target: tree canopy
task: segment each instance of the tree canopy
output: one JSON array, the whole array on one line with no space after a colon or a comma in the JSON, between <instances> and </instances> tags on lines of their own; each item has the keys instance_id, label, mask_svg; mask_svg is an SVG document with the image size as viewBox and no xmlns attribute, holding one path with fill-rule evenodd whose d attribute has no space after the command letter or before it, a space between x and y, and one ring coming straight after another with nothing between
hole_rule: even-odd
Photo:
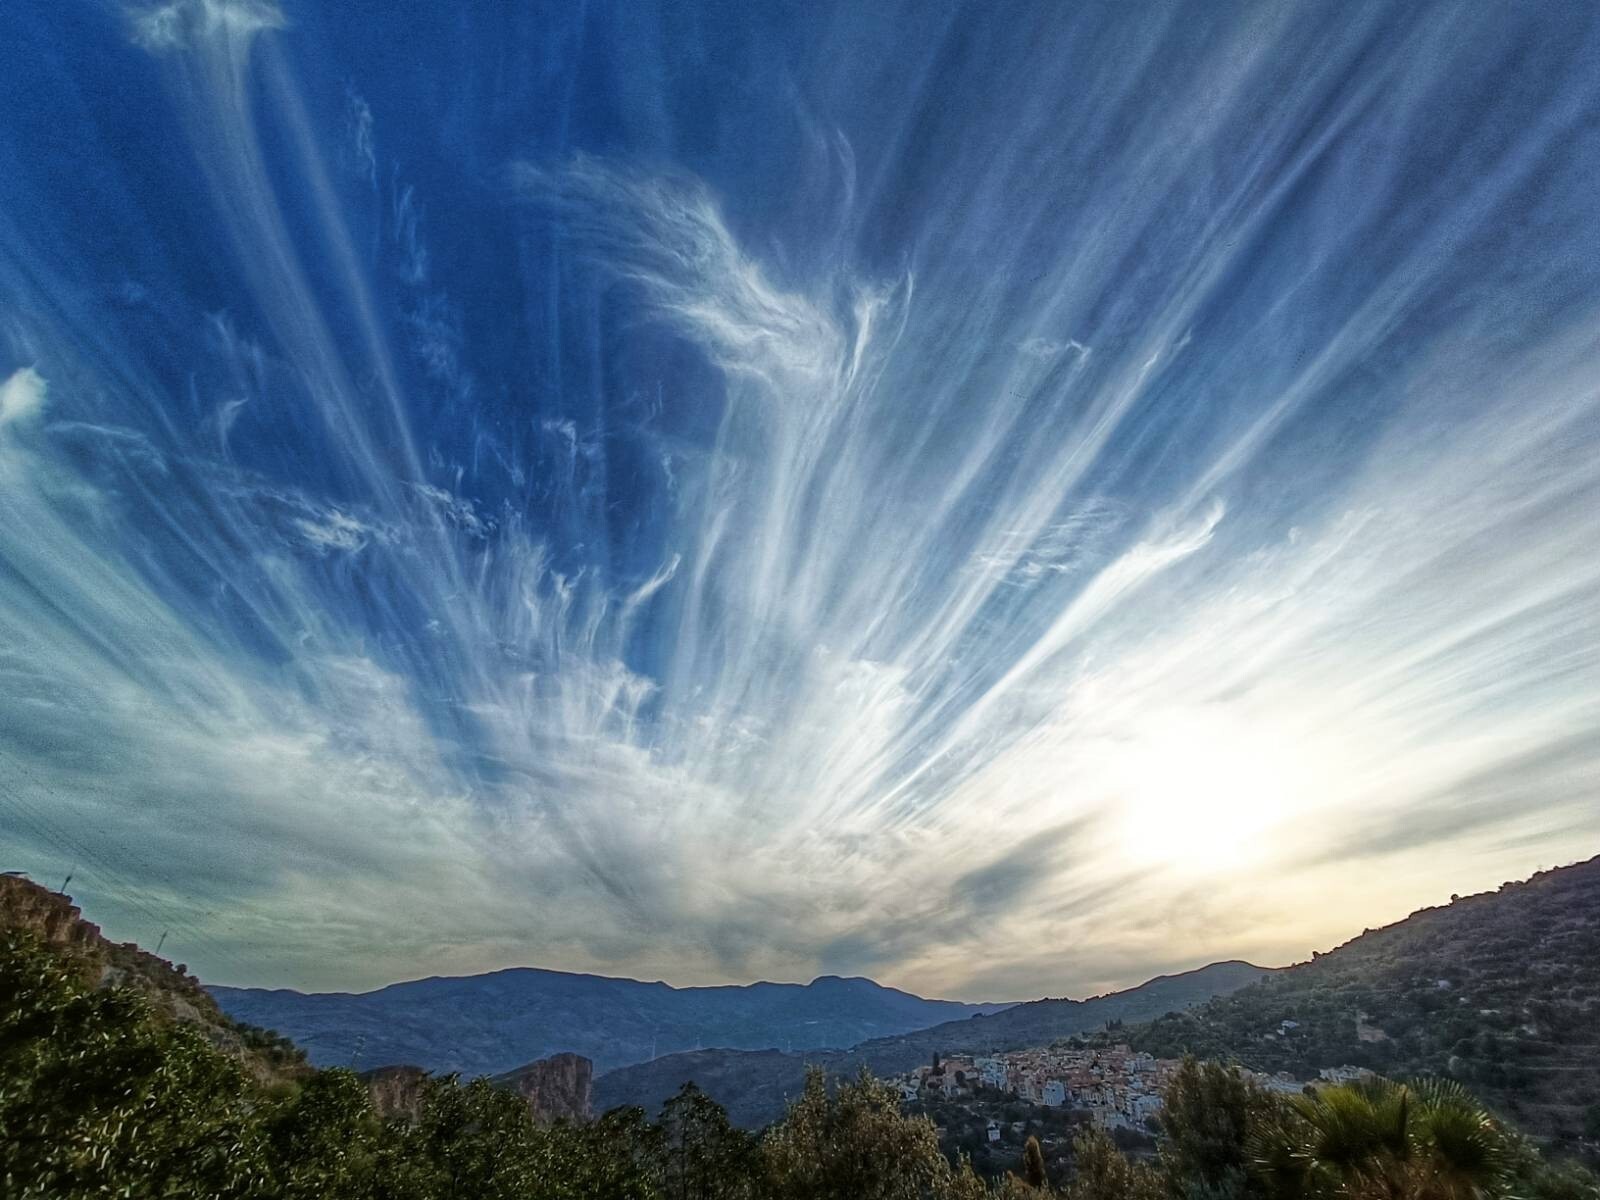
<instances>
[{"instance_id":1,"label":"tree canopy","mask_svg":"<svg viewBox=\"0 0 1600 1200\"><path fill-rule=\"evenodd\" d=\"M1457 1084L1343 1086L1288 1100L1270 1096L1224 1066L1186 1062L1169 1094L1158 1161L1131 1161L1101 1132L1079 1134L1070 1177L1049 1181L1036 1141L1015 1173L988 1184L965 1162L946 1159L931 1121L903 1114L897 1091L866 1074L835 1085L815 1070L783 1119L758 1136L733 1127L722 1107L690 1084L653 1120L640 1109L617 1109L592 1122L538 1125L523 1098L483 1080L426 1079L418 1103L386 1116L378 1111L367 1083L348 1070L309 1071L293 1080L259 1078L239 1055L157 1009L148 995L125 988L100 989L26 934L12 932L0 948L0 1193L16 1200L184 1197L387 1200L1014 1200L1052 1195L1095 1200L1600 1200L1593 1177L1573 1165L1551 1166L1526 1140L1496 1122Z\"/></svg>"}]
</instances>

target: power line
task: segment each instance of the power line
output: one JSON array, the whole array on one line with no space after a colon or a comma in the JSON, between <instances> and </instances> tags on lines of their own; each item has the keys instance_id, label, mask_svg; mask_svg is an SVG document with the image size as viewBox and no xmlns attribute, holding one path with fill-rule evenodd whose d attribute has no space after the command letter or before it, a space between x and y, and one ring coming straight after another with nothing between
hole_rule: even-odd
<instances>
[{"instance_id":1,"label":"power line","mask_svg":"<svg viewBox=\"0 0 1600 1200\"><path fill-rule=\"evenodd\" d=\"M153 905L159 903L146 889L142 888L81 843L68 837L24 801L14 788L6 788L5 793L15 811L21 814L38 838L52 846L65 857L86 858L90 860L90 874L99 876L109 885L105 889L120 904L144 916L155 924L178 928L181 933L188 933L197 946L205 939L171 914L158 911Z\"/></svg>"},{"instance_id":2,"label":"power line","mask_svg":"<svg viewBox=\"0 0 1600 1200\"><path fill-rule=\"evenodd\" d=\"M25 799L18 788L0 783L0 796L9 795L13 810L19 813L40 839L50 844L69 859L88 860L96 873L112 884L111 891L119 903L140 913L157 925L176 930L195 948L213 959L247 971L251 965L224 948L222 944L173 912L160 910L161 901L148 889L138 884L109 862L104 856L60 829L58 824ZM39 778L11 752L0 750L21 775L32 781L36 787L65 803L59 792ZM102 789L90 787L104 797L110 798ZM190 907L198 907L191 898Z\"/></svg>"}]
</instances>

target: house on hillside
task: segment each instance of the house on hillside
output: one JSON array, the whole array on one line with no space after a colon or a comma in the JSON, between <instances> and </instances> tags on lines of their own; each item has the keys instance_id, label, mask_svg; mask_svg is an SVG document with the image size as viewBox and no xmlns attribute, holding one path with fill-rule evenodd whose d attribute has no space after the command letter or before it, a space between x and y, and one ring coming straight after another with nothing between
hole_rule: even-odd
<instances>
[{"instance_id":1,"label":"house on hillside","mask_svg":"<svg viewBox=\"0 0 1600 1200\"><path fill-rule=\"evenodd\" d=\"M1319 1072L1319 1077L1321 1081L1333 1084L1349 1083L1374 1077L1374 1072L1367 1068L1350 1065L1342 1065L1335 1067L1322 1068Z\"/></svg>"},{"instance_id":2,"label":"house on hillside","mask_svg":"<svg viewBox=\"0 0 1600 1200\"><path fill-rule=\"evenodd\" d=\"M1097 1106L1091 1109L1093 1127L1103 1132L1109 1132L1116 1129L1129 1127L1129 1121L1123 1113L1109 1106Z\"/></svg>"},{"instance_id":3,"label":"house on hillside","mask_svg":"<svg viewBox=\"0 0 1600 1200\"><path fill-rule=\"evenodd\" d=\"M1141 1124L1159 1115L1163 1106L1163 1097L1156 1093L1144 1093L1131 1096L1129 1102L1129 1115L1136 1124Z\"/></svg>"},{"instance_id":4,"label":"house on hillside","mask_svg":"<svg viewBox=\"0 0 1600 1200\"><path fill-rule=\"evenodd\" d=\"M980 1057L974 1061L980 1080L985 1086L1003 1090L1007 1089L1008 1077L1007 1064L1004 1059L997 1057Z\"/></svg>"}]
</instances>

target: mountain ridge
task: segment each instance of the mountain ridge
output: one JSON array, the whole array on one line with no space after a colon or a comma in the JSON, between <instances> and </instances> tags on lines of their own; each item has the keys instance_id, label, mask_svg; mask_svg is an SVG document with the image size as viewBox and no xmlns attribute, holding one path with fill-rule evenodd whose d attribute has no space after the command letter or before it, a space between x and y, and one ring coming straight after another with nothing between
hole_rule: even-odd
<instances>
[{"instance_id":1,"label":"mountain ridge","mask_svg":"<svg viewBox=\"0 0 1600 1200\"><path fill-rule=\"evenodd\" d=\"M1539 1136L1575 1145L1590 1121L1600 1122L1600 864L1599 856L1413 912L1401 920L1364 931L1328 951L1274 973L1259 984L1118 1033L1120 1039L1165 1058L1187 1053L1305 1079L1323 1067L1351 1064L1397 1078L1437 1074L1458 1079L1495 1108Z\"/></svg>"},{"instance_id":2,"label":"mountain ridge","mask_svg":"<svg viewBox=\"0 0 1600 1200\"><path fill-rule=\"evenodd\" d=\"M835 1076L851 1075L863 1067L880 1076L898 1074L926 1060L933 1053L987 1052L1028 1047L1092 1031L1110 1021L1139 1020L1189 1006L1253 983L1275 971L1233 958L1175 974L1157 976L1135 987L1084 999L1047 998L1014 1005L994 1015L950 1021L901 1034L866 1040L844 1050L792 1053L766 1050L710 1049L673 1054L605 1072L595 1080L596 1105L600 1110L634 1104L653 1112L685 1083L693 1082L727 1108L735 1124L758 1126L780 1117L786 1101L798 1095L808 1066L817 1066Z\"/></svg>"},{"instance_id":3,"label":"mountain ridge","mask_svg":"<svg viewBox=\"0 0 1600 1200\"><path fill-rule=\"evenodd\" d=\"M209 993L232 1016L282 1031L306 1050L313 1064L370 1068L404 1062L438 1072L497 1075L556 1053L572 1052L594 1060L598 1072L712 1044L738 1049L793 1049L803 1051L847 1047L872 1038L906 1032L945 1020L1004 1011L1008 1003L980 1004L925 998L858 976L821 975L806 984L759 981L750 984L677 987L668 983L530 967L511 967L479 975L433 976L390 984L362 993L211 987Z\"/></svg>"},{"instance_id":4,"label":"mountain ridge","mask_svg":"<svg viewBox=\"0 0 1600 1200\"><path fill-rule=\"evenodd\" d=\"M650 980L591 972L572 972L533 966L513 966L477 973L453 975L429 975L397 981L358 991L341 990L309 991L287 987L247 987L223 984L205 985L209 992L353 998L371 997L402 987L471 980L483 980L512 975L536 975L578 980L632 984L679 993L706 993L771 988L805 989L832 983L863 984L880 993L892 994L925 1003L958 1005L1000 1011L1029 1001L968 1001L939 997L926 997L862 976L819 975L806 982L761 979L742 984L677 985L660 979Z\"/></svg>"}]
</instances>

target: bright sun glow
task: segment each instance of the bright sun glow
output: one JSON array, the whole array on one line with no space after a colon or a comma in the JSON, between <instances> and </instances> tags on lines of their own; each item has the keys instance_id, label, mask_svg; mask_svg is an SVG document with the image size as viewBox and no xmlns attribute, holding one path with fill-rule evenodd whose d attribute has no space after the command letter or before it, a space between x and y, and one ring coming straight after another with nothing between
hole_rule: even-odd
<instances>
[{"instance_id":1,"label":"bright sun glow","mask_svg":"<svg viewBox=\"0 0 1600 1200\"><path fill-rule=\"evenodd\" d=\"M1286 757L1267 732L1220 712L1202 710L1177 713L1156 719L1140 734L1118 775L1123 801L1118 836L1130 861L1208 873L1237 867L1259 857L1272 827L1282 820L1292 803L1292 774Z\"/></svg>"},{"instance_id":2,"label":"bright sun glow","mask_svg":"<svg viewBox=\"0 0 1600 1200\"><path fill-rule=\"evenodd\" d=\"M4 6L0 110L0 867L61 883L118 939L158 943L208 982L341 991L525 965L696 985L863 975L958 999L1088 994L1219 956L1281 962L1349 934L1350 895L1372 921L1600 849L1600 553L1600 22L1573 19L1596 4L1340 5L1031 3L1026 20L993 21L986 5L676 0L578 5L320 3L315 0L24 0Z\"/></svg>"}]
</instances>

